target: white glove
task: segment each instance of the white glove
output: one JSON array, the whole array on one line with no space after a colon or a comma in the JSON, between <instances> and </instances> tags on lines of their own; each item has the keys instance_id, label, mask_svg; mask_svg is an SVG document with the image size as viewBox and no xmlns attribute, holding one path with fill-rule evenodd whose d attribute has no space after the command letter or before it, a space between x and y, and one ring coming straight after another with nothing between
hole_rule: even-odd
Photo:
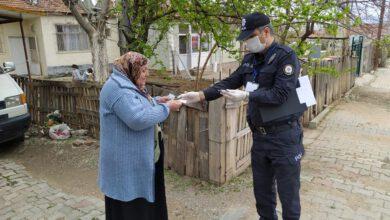
<instances>
[{"instance_id":1,"label":"white glove","mask_svg":"<svg viewBox=\"0 0 390 220\"><path fill-rule=\"evenodd\" d=\"M201 101L200 93L198 92L188 92L183 94L182 94L178 96L178 99L185 100L187 101L187 104L199 102Z\"/></svg>"},{"instance_id":2,"label":"white glove","mask_svg":"<svg viewBox=\"0 0 390 220\"><path fill-rule=\"evenodd\" d=\"M221 90L221 94L225 97L235 102L238 102L243 100L249 97L249 92L248 92L241 90L237 90L239 89L233 90L228 89L226 90Z\"/></svg>"}]
</instances>

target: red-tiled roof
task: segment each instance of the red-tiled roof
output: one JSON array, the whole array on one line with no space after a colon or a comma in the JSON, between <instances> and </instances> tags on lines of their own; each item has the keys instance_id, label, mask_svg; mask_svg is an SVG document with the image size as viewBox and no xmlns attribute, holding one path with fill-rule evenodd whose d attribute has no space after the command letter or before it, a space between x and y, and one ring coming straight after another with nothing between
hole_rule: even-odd
<instances>
[{"instance_id":1,"label":"red-tiled roof","mask_svg":"<svg viewBox=\"0 0 390 220\"><path fill-rule=\"evenodd\" d=\"M26 0L0 0L0 9L18 12L23 13L44 14L59 14L70 13L69 9L64 4L62 0L38 0L38 4L34 4L30 3L32 1Z\"/></svg>"},{"instance_id":2,"label":"red-tiled roof","mask_svg":"<svg viewBox=\"0 0 390 220\"><path fill-rule=\"evenodd\" d=\"M364 23L356 27L353 27L352 30L353 30L355 34L360 34L366 36L370 38L375 39L377 38L378 26L378 24L376 24ZM390 23L384 23L383 26L382 32L382 36L390 34Z\"/></svg>"}]
</instances>

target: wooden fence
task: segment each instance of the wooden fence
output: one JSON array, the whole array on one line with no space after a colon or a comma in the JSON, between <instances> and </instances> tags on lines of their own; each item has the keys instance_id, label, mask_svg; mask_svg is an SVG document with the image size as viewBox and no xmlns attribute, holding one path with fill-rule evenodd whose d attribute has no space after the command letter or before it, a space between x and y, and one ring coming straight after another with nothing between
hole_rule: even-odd
<instances>
[{"instance_id":1,"label":"wooden fence","mask_svg":"<svg viewBox=\"0 0 390 220\"><path fill-rule=\"evenodd\" d=\"M166 147L165 166L183 175L200 178L217 184L221 184L238 175L250 165L250 152L252 144L251 132L246 122L246 111L247 103L233 103L222 98L197 108L189 107L184 107L178 112L173 112L166 121L163 128ZM14 76L19 85L26 91L33 122L43 124L46 119L46 114L55 110L60 110L64 117L64 121L73 128L84 128L89 130L92 136L99 137L99 93L101 86L97 84L86 84L37 79L32 80L32 91L29 90L27 77ZM319 73L310 77L318 105L308 109L304 115L302 123L306 124L322 111L328 105L340 97L353 86L354 75L350 70L357 65L350 57L346 57L323 61L320 66L335 66L339 72L346 72L337 77ZM166 95L170 90L153 85L148 85L152 95Z\"/></svg>"}]
</instances>

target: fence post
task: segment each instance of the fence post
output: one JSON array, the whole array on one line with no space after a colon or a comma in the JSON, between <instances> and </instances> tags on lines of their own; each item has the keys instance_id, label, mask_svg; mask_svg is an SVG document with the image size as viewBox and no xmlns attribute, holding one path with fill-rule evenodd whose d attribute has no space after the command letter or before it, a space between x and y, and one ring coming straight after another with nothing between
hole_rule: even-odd
<instances>
[{"instance_id":1,"label":"fence post","mask_svg":"<svg viewBox=\"0 0 390 220\"><path fill-rule=\"evenodd\" d=\"M226 124L225 98L221 98L214 101L210 102L209 107L209 165L209 181L219 184L223 184L226 180L225 176L226 166L225 149L226 151L226 131L225 133Z\"/></svg>"},{"instance_id":2,"label":"fence post","mask_svg":"<svg viewBox=\"0 0 390 220\"><path fill-rule=\"evenodd\" d=\"M234 177L236 173L237 164L236 157L237 141L236 137L238 130L238 111L240 110L241 102L233 102L229 100L226 100L226 169L225 174L226 180L224 181L227 181Z\"/></svg>"}]
</instances>

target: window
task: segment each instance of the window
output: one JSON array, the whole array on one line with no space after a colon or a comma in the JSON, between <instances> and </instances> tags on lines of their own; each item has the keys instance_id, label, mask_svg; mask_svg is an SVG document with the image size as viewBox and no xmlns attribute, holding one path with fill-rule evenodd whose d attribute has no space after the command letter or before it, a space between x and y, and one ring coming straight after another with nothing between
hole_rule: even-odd
<instances>
[{"instance_id":1,"label":"window","mask_svg":"<svg viewBox=\"0 0 390 220\"><path fill-rule=\"evenodd\" d=\"M184 54L188 53L188 39L189 25L185 24L179 24L179 52L180 54Z\"/></svg>"},{"instance_id":2,"label":"window","mask_svg":"<svg viewBox=\"0 0 390 220\"><path fill-rule=\"evenodd\" d=\"M200 41L202 52L207 52L211 49L210 46L210 36L206 34L207 35L203 35L201 39L201 43Z\"/></svg>"},{"instance_id":3,"label":"window","mask_svg":"<svg viewBox=\"0 0 390 220\"><path fill-rule=\"evenodd\" d=\"M85 31L78 25L56 25L57 37L57 41L58 51L77 51L88 50L89 48L89 42L88 37Z\"/></svg>"},{"instance_id":4,"label":"window","mask_svg":"<svg viewBox=\"0 0 390 220\"><path fill-rule=\"evenodd\" d=\"M30 52L31 61L35 63L38 63L39 62L39 58L38 51L37 51L35 38L31 37L29 37L28 40L28 44Z\"/></svg>"},{"instance_id":5,"label":"window","mask_svg":"<svg viewBox=\"0 0 390 220\"><path fill-rule=\"evenodd\" d=\"M193 53L197 53L201 49L202 52L208 52L210 49L210 44L211 38L209 34L203 34L201 38L198 29L190 26L186 24L180 24L179 27L179 52L180 54ZM189 33L191 28L191 34ZM191 40L190 42L188 41Z\"/></svg>"},{"instance_id":6,"label":"window","mask_svg":"<svg viewBox=\"0 0 390 220\"><path fill-rule=\"evenodd\" d=\"M199 50L199 35L192 35L192 42L191 40L192 46L192 52L198 52Z\"/></svg>"},{"instance_id":7,"label":"window","mask_svg":"<svg viewBox=\"0 0 390 220\"><path fill-rule=\"evenodd\" d=\"M187 52L187 45L188 39L186 35L179 35L179 53L182 54L186 54Z\"/></svg>"}]
</instances>

